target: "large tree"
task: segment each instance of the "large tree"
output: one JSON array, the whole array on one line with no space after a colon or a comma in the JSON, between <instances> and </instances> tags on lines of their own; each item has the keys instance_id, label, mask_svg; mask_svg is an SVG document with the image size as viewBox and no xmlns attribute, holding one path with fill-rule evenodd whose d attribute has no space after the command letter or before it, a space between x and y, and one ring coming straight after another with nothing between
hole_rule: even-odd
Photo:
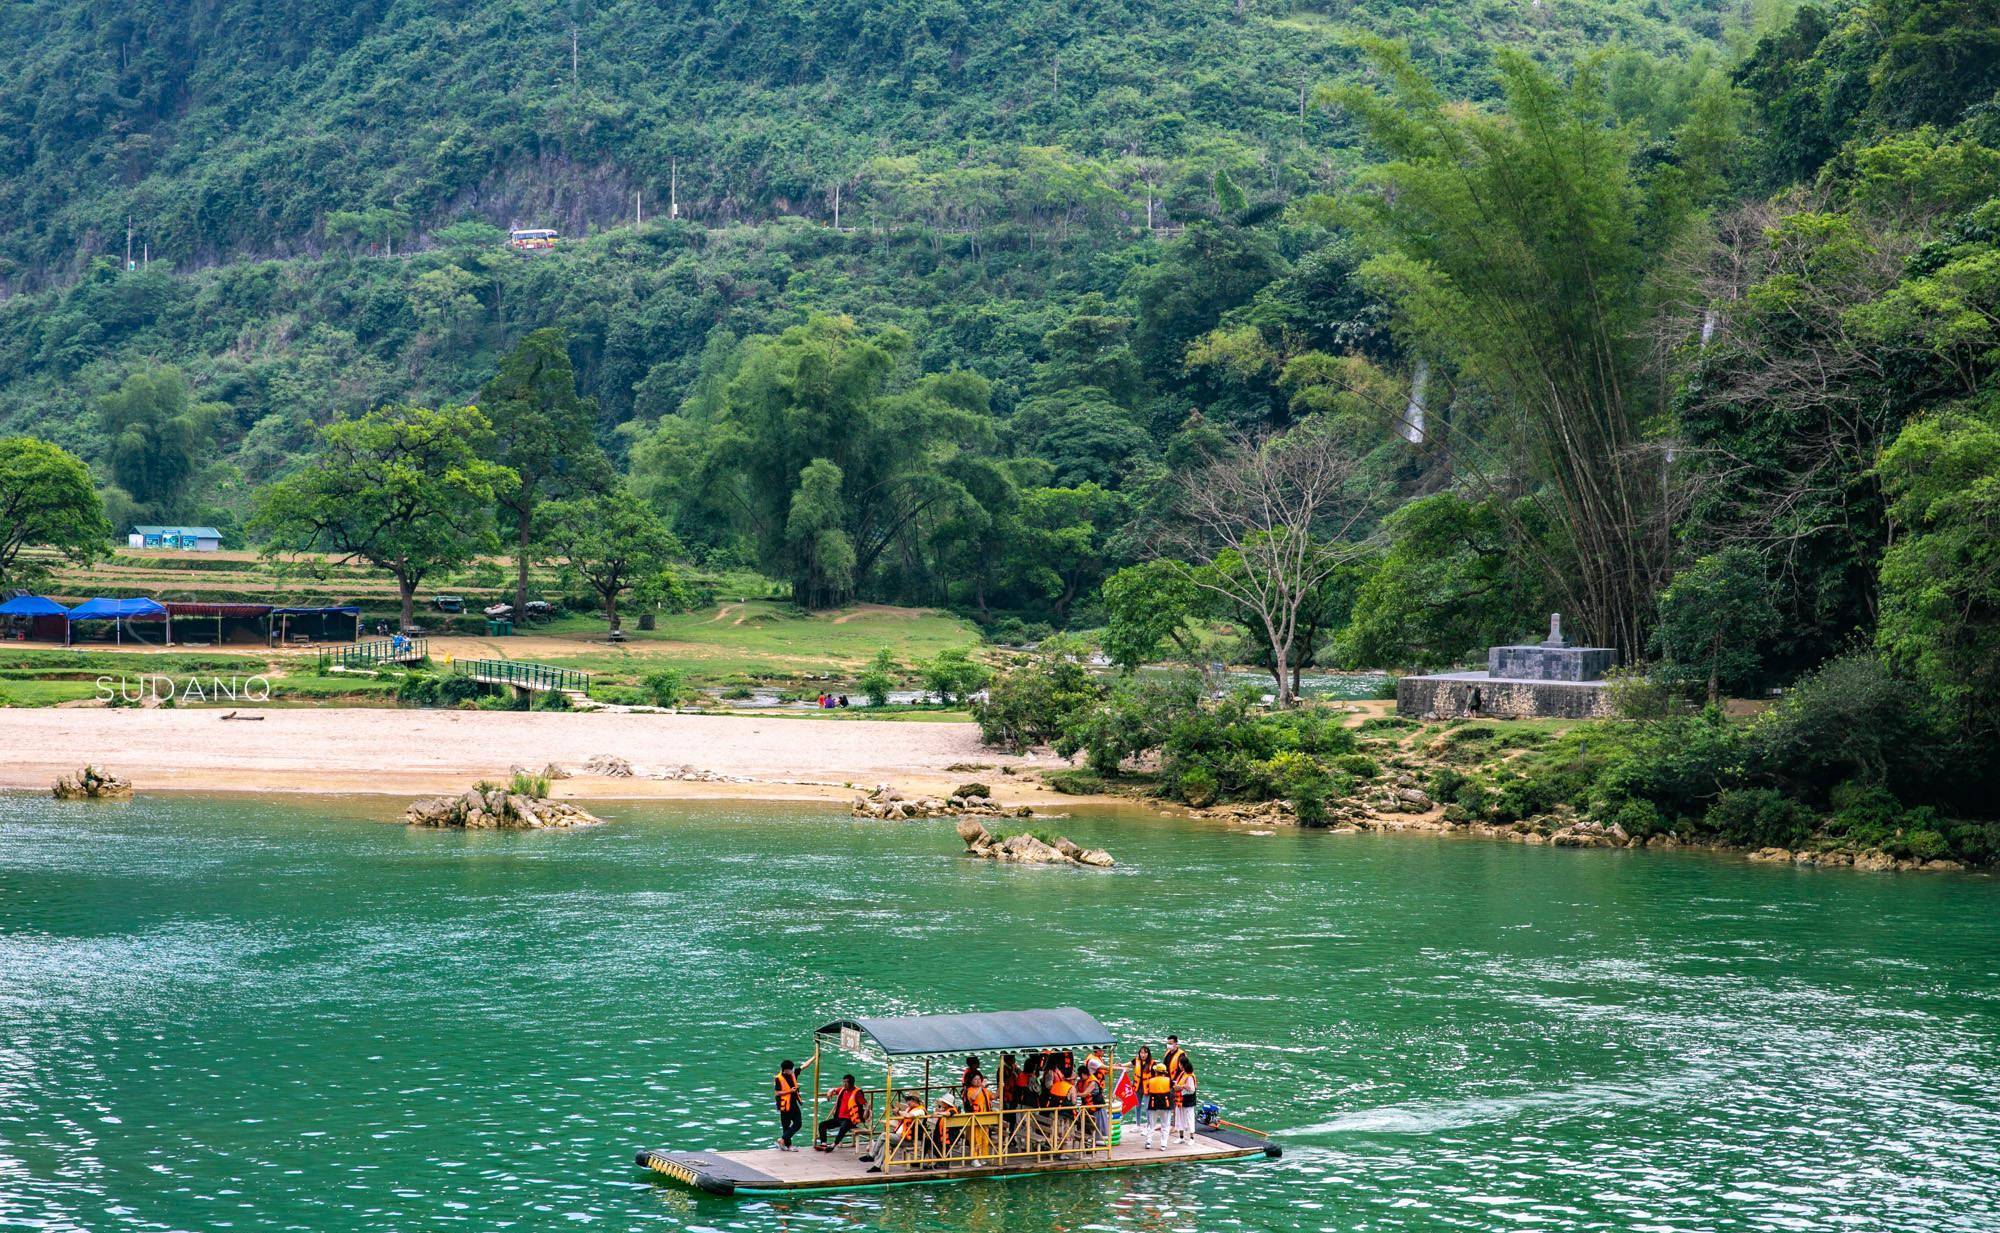
<instances>
[{"instance_id":1,"label":"large tree","mask_svg":"<svg viewBox=\"0 0 2000 1233\"><path fill-rule=\"evenodd\" d=\"M39 584L47 572L38 562L21 559L24 548L50 549L74 564L84 565L107 554L112 532L86 466L78 459L54 444L25 436L0 437L0 586L12 587Z\"/></svg>"},{"instance_id":2,"label":"large tree","mask_svg":"<svg viewBox=\"0 0 2000 1233\"><path fill-rule=\"evenodd\" d=\"M131 372L119 387L97 403L98 422L109 440L108 462L113 478L134 501L159 517L177 517L198 470L219 410L216 405L192 401L184 375L174 367L149 365Z\"/></svg>"},{"instance_id":3,"label":"large tree","mask_svg":"<svg viewBox=\"0 0 2000 1233\"><path fill-rule=\"evenodd\" d=\"M1327 584L1342 567L1369 551L1363 538L1379 499L1360 457L1341 435L1311 420L1287 434L1239 438L1207 463L1175 479L1172 519L1161 528L1156 545L1187 582L1239 612L1245 624L1268 645L1279 706L1290 707L1297 701L1294 666L1302 660L1301 639Z\"/></svg>"},{"instance_id":4,"label":"large tree","mask_svg":"<svg viewBox=\"0 0 2000 1233\"><path fill-rule=\"evenodd\" d=\"M610 492L546 503L538 519L538 540L565 569L599 596L610 631L620 630L619 596L659 578L681 554L681 547L657 512L623 487Z\"/></svg>"},{"instance_id":5,"label":"large tree","mask_svg":"<svg viewBox=\"0 0 2000 1233\"><path fill-rule=\"evenodd\" d=\"M1920 419L1902 430L1879 464L1898 534L1881 561L1881 616L1876 643L1891 661L1915 674L1954 713L1967 734L1986 744L2000 740L2000 398L1978 411L1955 410Z\"/></svg>"},{"instance_id":6,"label":"large tree","mask_svg":"<svg viewBox=\"0 0 2000 1233\"><path fill-rule=\"evenodd\" d=\"M610 466L593 438L598 412L595 400L579 396L563 330L549 328L529 332L501 362L498 373L482 388L478 404L493 426L493 459L515 472L519 482L499 492L500 515L511 531L516 560L515 619L527 611L529 562L536 509L548 497L602 490L610 481Z\"/></svg>"},{"instance_id":7,"label":"large tree","mask_svg":"<svg viewBox=\"0 0 2000 1233\"><path fill-rule=\"evenodd\" d=\"M464 564L479 552L497 546L491 527L492 508L497 496L516 481L511 469L488 460L492 430L484 415L474 407L433 408L384 407L356 419L340 419L321 428L314 450L299 470L261 491L252 524L274 551L319 552L366 561L391 573L398 586L402 627L414 625L414 593L425 577Z\"/></svg>"},{"instance_id":8,"label":"large tree","mask_svg":"<svg viewBox=\"0 0 2000 1233\"><path fill-rule=\"evenodd\" d=\"M764 567L791 577L798 602L817 608L845 604L863 587L881 555L927 513L969 498L963 472L993 440L985 379L952 371L909 380L900 371L910 348L908 337L893 328L869 335L845 317L822 317L774 336L748 340L718 417L709 465L712 480L756 544Z\"/></svg>"},{"instance_id":9,"label":"large tree","mask_svg":"<svg viewBox=\"0 0 2000 1233\"><path fill-rule=\"evenodd\" d=\"M1631 655L1642 649L1653 596L1669 565L1669 522L1662 509L1663 453L1647 440L1647 427L1659 405L1659 382L1646 380L1644 338L1665 250L1681 233L1694 182L1707 182L1694 157L1694 132L1658 170L1640 175L1635 134L1612 115L1598 66L1586 61L1562 83L1521 54L1502 50L1496 58L1504 106L1494 113L1454 104L1423 76L1403 47L1377 42L1371 50L1387 90L1359 87L1330 91L1389 158L1367 175L1373 190L1355 201L1378 253L1362 269L1395 306L1396 327L1418 352L1436 356L1499 403L1512 430L1458 445L1457 462L1498 489L1526 479L1543 533L1517 527L1518 549L1592 636Z\"/></svg>"}]
</instances>

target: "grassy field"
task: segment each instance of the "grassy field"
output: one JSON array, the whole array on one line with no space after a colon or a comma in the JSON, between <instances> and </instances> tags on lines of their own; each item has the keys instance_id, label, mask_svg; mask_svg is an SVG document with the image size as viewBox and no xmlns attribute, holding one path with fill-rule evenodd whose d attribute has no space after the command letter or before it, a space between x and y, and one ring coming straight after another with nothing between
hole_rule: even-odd
<instances>
[{"instance_id":1,"label":"grassy field","mask_svg":"<svg viewBox=\"0 0 2000 1233\"><path fill-rule=\"evenodd\" d=\"M503 652L516 646L533 654L509 654L508 658L527 658L619 678L637 678L665 663L687 670L691 680L707 685L849 682L884 647L906 667L949 648L975 648L980 640L975 626L951 615L930 610L865 605L813 615L773 601L726 602L705 610L661 617L655 630L645 631L626 621L627 642L606 644L602 618L571 616L536 628L525 638L483 640Z\"/></svg>"},{"instance_id":2,"label":"grassy field","mask_svg":"<svg viewBox=\"0 0 2000 1233\"><path fill-rule=\"evenodd\" d=\"M661 668L679 669L695 689L744 690L808 697L823 688L855 694L854 680L879 651L887 648L904 668L905 684L915 685L914 665L946 649L979 647L977 628L947 613L868 605L821 614L807 614L778 601L733 599L699 611L661 617L657 630L643 631L627 621L628 642L607 643L601 616L571 615L511 637L439 636L431 640L432 670L448 671L450 662L482 658L526 660L591 672L594 690L615 698ZM271 680L273 702L379 704L389 701L403 676L393 671L376 678L348 674L320 675L315 652L255 646L199 650L96 646L72 648L27 643L0 645L0 705L39 706L97 697L97 676L267 675ZM964 711L893 711L918 723L964 718ZM859 717L859 709L812 714L827 719Z\"/></svg>"}]
</instances>

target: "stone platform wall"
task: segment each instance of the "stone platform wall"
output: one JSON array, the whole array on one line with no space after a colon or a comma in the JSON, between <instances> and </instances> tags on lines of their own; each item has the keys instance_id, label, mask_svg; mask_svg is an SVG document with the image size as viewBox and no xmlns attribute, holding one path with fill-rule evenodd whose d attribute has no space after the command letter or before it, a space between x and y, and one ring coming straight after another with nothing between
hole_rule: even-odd
<instances>
[{"instance_id":1,"label":"stone platform wall","mask_svg":"<svg viewBox=\"0 0 2000 1233\"><path fill-rule=\"evenodd\" d=\"M1609 691L1601 684L1497 679L1471 679L1461 676L1405 676L1398 681L1397 714L1417 720L1431 714L1444 718L1554 718L1583 719L1609 717L1613 712ZM1476 713L1470 708L1474 690L1478 690L1480 706Z\"/></svg>"},{"instance_id":2,"label":"stone platform wall","mask_svg":"<svg viewBox=\"0 0 2000 1233\"><path fill-rule=\"evenodd\" d=\"M1554 648L1537 645L1508 645L1489 648L1488 672L1495 677L1523 680L1546 680L1570 682L1602 680L1615 664L1616 654L1611 648L1583 647L1566 647Z\"/></svg>"}]
</instances>

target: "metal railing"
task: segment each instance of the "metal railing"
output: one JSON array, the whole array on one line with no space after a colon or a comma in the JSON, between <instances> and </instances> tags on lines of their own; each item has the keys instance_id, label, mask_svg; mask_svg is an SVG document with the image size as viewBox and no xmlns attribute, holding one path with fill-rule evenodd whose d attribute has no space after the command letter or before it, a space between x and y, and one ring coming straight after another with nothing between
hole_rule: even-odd
<instances>
[{"instance_id":1,"label":"metal railing","mask_svg":"<svg viewBox=\"0 0 2000 1233\"><path fill-rule=\"evenodd\" d=\"M508 685L530 690L588 694L591 674L576 670L525 661L501 660L461 660L454 664L454 672L484 683Z\"/></svg>"},{"instance_id":2,"label":"metal railing","mask_svg":"<svg viewBox=\"0 0 2000 1233\"><path fill-rule=\"evenodd\" d=\"M338 647L320 649L318 656L320 668L332 666L362 666L380 663L399 663L420 661L428 657L428 642L426 638L405 636L401 638L376 639Z\"/></svg>"},{"instance_id":3,"label":"metal railing","mask_svg":"<svg viewBox=\"0 0 2000 1233\"><path fill-rule=\"evenodd\" d=\"M999 1109L987 1113L931 1112L906 1115L892 1111L877 1115L888 1127L881 1158L882 1168L942 1168L1108 1156L1113 1148L1111 1136L1099 1127L1097 1115L1104 1110L1104 1105L1064 1105Z\"/></svg>"}]
</instances>

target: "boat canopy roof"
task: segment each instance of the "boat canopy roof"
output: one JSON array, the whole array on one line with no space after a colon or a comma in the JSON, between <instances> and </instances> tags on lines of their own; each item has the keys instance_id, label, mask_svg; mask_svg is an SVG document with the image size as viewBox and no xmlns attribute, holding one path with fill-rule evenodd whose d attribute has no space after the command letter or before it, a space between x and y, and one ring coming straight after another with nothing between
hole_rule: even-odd
<instances>
[{"instance_id":1,"label":"boat canopy roof","mask_svg":"<svg viewBox=\"0 0 2000 1233\"><path fill-rule=\"evenodd\" d=\"M1113 1044L1114 1035L1092 1015L1075 1007L1049 1009L838 1020L818 1029L821 1035L833 1035L844 1029L856 1029L889 1056L978 1053L1002 1050L1025 1050Z\"/></svg>"}]
</instances>

